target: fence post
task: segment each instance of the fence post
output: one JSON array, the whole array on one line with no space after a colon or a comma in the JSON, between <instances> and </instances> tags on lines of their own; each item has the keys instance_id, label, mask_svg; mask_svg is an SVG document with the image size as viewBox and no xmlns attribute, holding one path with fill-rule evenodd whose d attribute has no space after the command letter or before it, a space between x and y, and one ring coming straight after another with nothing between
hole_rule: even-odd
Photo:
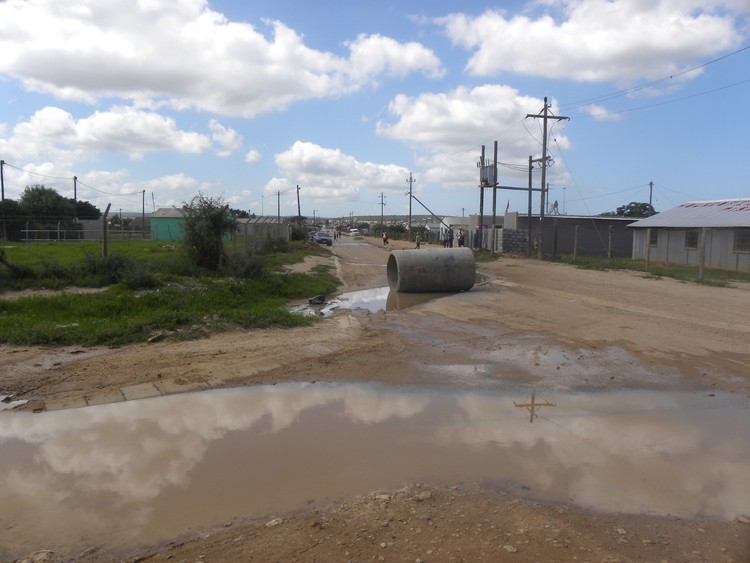
<instances>
[{"instance_id":1,"label":"fence post","mask_svg":"<svg viewBox=\"0 0 750 563\"><path fill-rule=\"evenodd\" d=\"M108 228L107 217L111 206L111 202L107 206L102 218L102 256L106 258L108 251Z\"/></svg>"},{"instance_id":2,"label":"fence post","mask_svg":"<svg viewBox=\"0 0 750 563\"><path fill-rule=\"evenodd\" d=\"M706 241L708 229L704 226L701 230L701 237L699 249L699 282L703 283L704 279L705 269L705 259Z\"/></svg>"}]
</instances>

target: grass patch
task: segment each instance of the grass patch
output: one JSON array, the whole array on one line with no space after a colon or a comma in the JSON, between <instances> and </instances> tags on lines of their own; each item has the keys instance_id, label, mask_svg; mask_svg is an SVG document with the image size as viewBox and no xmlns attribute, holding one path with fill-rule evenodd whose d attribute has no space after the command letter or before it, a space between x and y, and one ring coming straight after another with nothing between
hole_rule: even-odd
<instances>
[{"instance_id":1,"label":"grass patch","mask_svg":"<svg viewBox=\"0 0 750 563\"><path fill-rule=\"evenodd\" d=\"M699 283L699 269L695 267L658 263L652 263L647 271L645 260L616 258L613 263L601 257L584 257L578 256L576 262L572 262L572 255L561 256L559 261L571 264L583 269L612 270L627 270L643 272L645 278L650 279L670 278L685 282ZM733 282L750 282L750 273L706 268L704 272L703 284L720 287L727 287Z\"/></svg>"},{"instance_id":2,"label":"grass patch","mask_svg":"<svg viewBox=\"0 0 750 563\"><path fill-rule=\"evenodd\" d=\"M163 336L180 339L197 338L213 332L236 328L290 327L312 324L317 319L289 313L285 305L291 300L334 291L340 283L327 267L317 268L309 274L284 272L283 265L300 261L310 252L300 246L287 252L277 252L267 255L230 258L222 272L208 272L191 265L180 248L147 241L143 243L125 243L123 250L111 244L108 258L95 254L84 244L29 245L5 249L5 259L14 269L1 265L3 288L23 289L46 288L72 288L59 295L3 299L0 292L0 342L22 345L118 345L144 341ZM94 293L77 293L74 287L106 287L105 291Z\"/></svg>"}]
</instances>

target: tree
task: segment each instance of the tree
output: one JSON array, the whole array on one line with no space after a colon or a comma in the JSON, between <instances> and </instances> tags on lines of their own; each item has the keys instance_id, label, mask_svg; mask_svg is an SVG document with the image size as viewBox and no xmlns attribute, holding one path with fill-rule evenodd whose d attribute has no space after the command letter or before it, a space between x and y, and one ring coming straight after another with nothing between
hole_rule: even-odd
<instances>
[{"instance_id":1,"label":"tree","mask_svg":"<svg viewBox=\"0 0 750 563\"><path fill-rule=\"evenodd\" d=\"M231 214L237 219L246 219L251 217L250 211L246 211L237 209L230 209Z\"/></svg>"},{"instance_id":2,"label":"tree","mask_svg":"<svg viewBox=\"0 0 750 563\"><path fill-rule=\"evenodd\" d=\"M75 201L76 217L80 220L97 220L101 218L102 212L94 205L87 201ZM69 199L71 206L75 200Z\"/></svg>"},{"instance_id":3,"label":"tree","mask_svg":"<svg viewBox=\"0 0 750 563\"><path fill-rule=\"evenodd\" d=\"M73 210L72 201L65 198L59 194L53 189L38 184L26 187L19 200L20 207L30 216L41 219L42 218L55 219L68 218L72 219L73 215Z\"/></svg>"},{"instance_id":4,"label":"tree","mask_svg":"<svg viewBox=\"0 0 750 563\"><path fill-rule=\"evenodd\" d=\"M19 200L19 207L26 214L42 222L46 221L73 220L75 208L75 217L80 220L95 220L100 218L102 214L100 210L88 201L76 201L71 198L66 198L59 194L53 189L38 184L31 186L27 186Z\"/></svg>"},{"instance_id":5,"label":"tree","mask_svg":"<svg viewBox=\"0 0 750 563\"><path fill-rule=\"evenodd\" d=\"M188 255L196 265L209 269L216 270L222 266L226 257L223 245L224 236L233 232L236 226L236 220L229 211L229 207L221 197L211 198L200 193L188 203L184 203L182 208L185 218L185 222L183 226L184 242Z\"/></svg>"},{"instance_id":6,"label":"tree","mask_svg":"<svg viewBox=\"0 0 750 563\"><path fill-rule=\"evenodd\" d=\"M652 205L647 203L632 202L626 205L618 207L615 212L606 212L599 215L601 216L632 217L648 217L656 213Z\"/></svg>"}]
</instances>

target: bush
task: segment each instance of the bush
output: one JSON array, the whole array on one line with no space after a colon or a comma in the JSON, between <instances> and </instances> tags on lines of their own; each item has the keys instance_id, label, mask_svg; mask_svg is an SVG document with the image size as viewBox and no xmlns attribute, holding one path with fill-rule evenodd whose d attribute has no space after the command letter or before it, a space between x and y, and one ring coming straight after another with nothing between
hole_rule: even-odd
<instances>
[{"instance_id":1,"label":"bush","mask_svg":"<svg viewBox=\"0 0 750 563\"><path fill-rule=\"evenodd\" d=\"M114 254L104 257L89 253L85 253L84 259L81 265L81 282L93 286L101 286L112 285L121 283L132 289L143 288L150 288L158 286L157 278L142 265L133 259L120 254Z\"/></svg>"},{"instance_id":2,"label":"bush","mask_svg":"<svg viewBox=\"0 0 750 563\"><path fill-rule=\"evenodd\" d=\"M227 261L224 269L226 273L234 277L245 279L260 279L267 273L266 264L266 258L257 255L247 256L231 256Z\"/></svg>"}]
</instances>

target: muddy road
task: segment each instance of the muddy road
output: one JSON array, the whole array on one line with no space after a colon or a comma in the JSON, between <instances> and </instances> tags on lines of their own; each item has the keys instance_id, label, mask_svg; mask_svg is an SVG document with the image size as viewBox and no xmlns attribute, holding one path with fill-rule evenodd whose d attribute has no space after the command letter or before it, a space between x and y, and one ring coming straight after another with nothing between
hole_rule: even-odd
<instances>
[{"instance_id":1,"label":"muddy road","mask_svg":"<svg viewBox=\"0 0 750 563\"><path fill-rule=\"evenodd\" d=\"M12 411L39 412L116 403L202 390L298 382L378 383L405 389L425 387L465 393L513 393L526 398L598 392L675 392L709 398L721 395L750 404L750 286L715 288L658 279L632 272L584 271L565 265L504 257L494 262L477 264L485 280L470 291L376 312L340 307L313 328L222 333L197 342L163 342L118 348L0 348L0 394L25 403ZM750 484L740 479L733 494L748 507L725 518L701 513L678 517L618 510L617 501L608 509L589 510L573 500L552 499L539 491L518 490L492 481L418 482L384 490L364 490L313 509L235 519L179 534L180 539L123 547L115 556L214 560L232 559L321 561L367 559L441 561L622 560L741 561L750 559ZM374 239L359 242L345 237L300 268L327 262L336 268L345 292L385 287L387 251ZM114 557L111 544L60 547L38 545L60 559L106 559Z\"/></svg>"}]
</instances>

